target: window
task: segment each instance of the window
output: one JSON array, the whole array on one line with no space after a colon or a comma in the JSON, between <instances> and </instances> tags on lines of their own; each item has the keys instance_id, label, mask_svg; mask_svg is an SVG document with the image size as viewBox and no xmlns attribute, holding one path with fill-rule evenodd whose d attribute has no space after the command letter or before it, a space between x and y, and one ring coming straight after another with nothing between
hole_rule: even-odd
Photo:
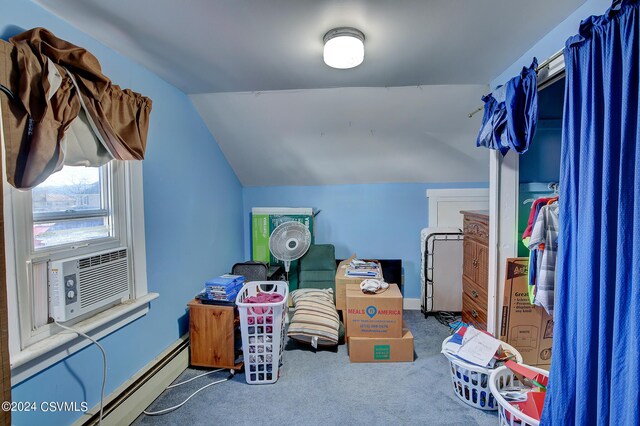
<instances>
[{"instance_id":1,"label":"window","mask_svg":"<svg viewBox=\"0 0 640 426\"><path fill-rule=\"evenodd\" d=\"M46 181L32 190L31 198L32 206L32 228L33 246L36 251L57 246L72 244L77 244L96 239L113 237L112 219L110 215L109 178L110 166L106 165L99 168L75 167L66 167L49 177Z\"/></svg>"},{"instance_id":2,"label":"window","mask_svg":"<svg viewBox=\"0 0 640 426\"><path fill-rule=\"evenodd\" d=\"M144 315L148 310L148 302L158 296L147 292L142 185L142 166L140 162L124 162L115 160L99 168L71 167L66 166L31 191L18 191L4 180L5 196L5 224L10 332L10 349L13 382L17 383L85 346L87 342L68 333L58 334L61 329L50 321L48 269L52 262L127 249L129 266L130 301L125 304L115 303L77 317L66 323L98 338ZM32 345L37 345L38 350L31 350Z\"/></svg>"},{"instance_id":3,"label":"window","mask_svg":"<svg viewBox=\"0 0 640 426\"><path fill-rule=\"evenodd\" d=\"M49 262L87 255L107 250L131 246L131 236L127 229L130 219L127 214L127 195L131 192L127 186L127 166L124 162L112 161L99 168L64 166L62 170L51 175L46 181L29 191L10 190L12 195L14 235L22 235L28 238L14 238L15 269L18 287L20 330L20 348L23 349L54 334L57 330L50 325L48 270ZM74 321L82 321L92 315L88 314ZM135 298L135 290L131 281L131 295Z\"/></svg>"},{"instance_id":4,"label":"window","mask_svg":"<svg viewBox=\"0 0 640 426\"><path fill-rule=\"evenodd\" d=\"M17 384L87 346L90 342L72 333L61 333L62 329L49 321L49 278L58 275L52 265L69 264L79 270L83 269L89 283L89 296L82 311L69 318L67 324L96 339L101 338L146 314L149 309L149 303L159 295L147 292L146 257L142 181L142 163L138 161L123 162L114 160L99 168L65 167L34 189L23 192L10 186L4 174L2 179L7 287L7 302L12 386ZM112 281L122 282L122 259L126 259L125 291L114 295L98 308L87 308L86 304L93 304L94 289L102 290L101 281L93 278L100 275L113 290ZM107 272L87 273L87 268L101 268L107 262L119 263ZM0 149L4 150L5 146L2 114L0 110ZM83 288L79 279L76 293L79 305L83 303L79 295ZM120 303L120 294L130 294L128 303ZM90 266L82 262L86 257L91 259ZM65 281L58 279L58 284L69 284ZM66 308L68 304L66 300L61 304Z\"/></svg>"}]
</instances>

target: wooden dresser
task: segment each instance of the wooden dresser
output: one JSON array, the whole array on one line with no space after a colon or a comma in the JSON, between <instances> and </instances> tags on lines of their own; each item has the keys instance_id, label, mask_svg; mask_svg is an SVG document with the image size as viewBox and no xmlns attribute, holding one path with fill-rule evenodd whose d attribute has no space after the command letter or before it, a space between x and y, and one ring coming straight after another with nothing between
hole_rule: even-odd
<instances>
[{"instance_id":1,"label":"wooden dresser","mask_svg":"<svg viewBox=\"0 0 640 426\"><path fill-rule=\"evenodd\" d=\"M225 306L202 304L200 300L195 299L188 304L190 312L190 365L201 367L214 367L240 370L244 364L237 358L242 352L238 312L234 306Z\"/></svg>"},{"instance_id":2,"label":"wooden dresser","mask_svg":"<svg viewBox=\"0 0 640 426\"><path fill-rule=\"evenodd\" d=\"M487 211L461 211L464 217L463 222L464 241L463 246L463 287L462 320L467 323L475 326L476 328L486 330L487 326L488 294L488 264L489 216Z\"/></svg>"}]
</instances>

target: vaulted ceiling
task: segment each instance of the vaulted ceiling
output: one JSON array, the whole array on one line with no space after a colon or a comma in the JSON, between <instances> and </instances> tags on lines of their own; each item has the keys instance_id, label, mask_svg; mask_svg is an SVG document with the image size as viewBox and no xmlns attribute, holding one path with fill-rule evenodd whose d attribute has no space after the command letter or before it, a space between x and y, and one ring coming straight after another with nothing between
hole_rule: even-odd
<instances>
[{"instance_id":1,"label":"vaulted ceiling","mask_svg":"<svg viewBox=\"0 0 640 426\"><path fill-rule=\"evenodd\" d=\"M396 0L392 1L338 0L303 1L299 0L36 0L37 2L106 45L141 63L188 94L197 94L192 99L243 184L254 185L378 182L487 181L487 154L473 147L479 116L470 121L465 114L477 107L488 82L515 61L523 52L580 6L585 0ZM328 30L341 26L354 26L365 33L365 62L353 70L334 70L322 62L322 37ZM358 151L368 146L381 155L392 153L403 161L386 161L374 174L367 169L372 163L336 161L337 150ZM292 164L301 164L308 172L290 171ZM278 153L265 162L264 152ZM340 91L333 88L361 88ZM458 160L457 172L451 171Z\"/></svg>"},{"instance_id":2,"label":"vaulted ceiling","mask_svg":"<svg viewBox=\"0 0 640 426\"><path fill-rule=\"evenodd\" d=\"M474 148L474 133L478 127L478 121L465 118L470 106L475 106L486 87L476 85L414 87L315 89L295 91L250 92L191 95L193 101L243 184L248 186L399 182L474 182L487 180L487 176L478 172L488 167L488 151ZM248 152L246 141L255 141ZM452 97L456 102L441 101ZM457 121L450 117L463 117Z\"/></svg>"}]
</instances>

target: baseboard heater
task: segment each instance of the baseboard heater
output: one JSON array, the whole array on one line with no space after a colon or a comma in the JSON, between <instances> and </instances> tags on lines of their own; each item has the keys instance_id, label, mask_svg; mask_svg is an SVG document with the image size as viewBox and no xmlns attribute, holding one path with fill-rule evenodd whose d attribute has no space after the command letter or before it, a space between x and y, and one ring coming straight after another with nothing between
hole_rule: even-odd
<instances>
[{"instance_id":1,"label":"baseboard heater","mask_svg":"<svg viewBox=\"0 0 640 426\"><path fill-rule=\"evenodd\" d=\"M108 417L112 415L128 401L161 371L178 358L181 354L186 354L188 360L189 339L187 333L156 360L145 367L140 375L122 389L116 390L104 405L103 423L108 424L119 424ZM99 410L99 406L92 409L95 413L88 417L88 413L76 422L75 425L98 425ZM157 395L153 397L152 401L163 392L166 386L157 389ZM167 385L176 379L172 378ZM136 413L136 417L141 413Z\"/></svg>"}]
</instances>

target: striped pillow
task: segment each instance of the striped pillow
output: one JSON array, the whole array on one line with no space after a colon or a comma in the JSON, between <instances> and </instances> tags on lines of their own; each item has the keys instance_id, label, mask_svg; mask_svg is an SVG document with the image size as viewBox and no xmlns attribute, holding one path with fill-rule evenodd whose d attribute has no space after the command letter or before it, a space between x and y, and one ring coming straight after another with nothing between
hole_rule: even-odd
<instances>
[{"instance_id":1,"label":"striped pillow","mask_svg":"<svg viewBox=\"0 0 640 426\"><path fill-rule=\"evenodd\" d=\"M288 328L288 336L293 339L305 343L314 344L318 346L334 346L338 344L339 332L339 317L333 302L333 289L300 289L292 292L291 297L296 308Z\"/></svg>"}]
</instances>

